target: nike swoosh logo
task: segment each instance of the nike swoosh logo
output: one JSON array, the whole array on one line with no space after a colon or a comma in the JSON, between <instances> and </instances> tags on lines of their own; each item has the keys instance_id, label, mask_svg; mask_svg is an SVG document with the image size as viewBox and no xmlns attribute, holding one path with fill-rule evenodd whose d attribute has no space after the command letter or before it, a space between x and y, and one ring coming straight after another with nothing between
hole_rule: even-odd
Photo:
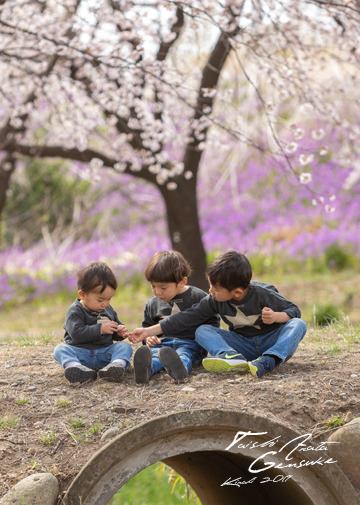
<instances>
[{"instance_id":1,"label":"nike swoosh logo","mask_svg":"<svg viewBox=\"0 0 360 505\"><path fill-rule=\"evenodd\" d=\"M226 359L236 358L237 356L241 356L240 354L232 355L230 355L230 356L226 354L225 356L225 360Z\"/></svg>"}]
</instances>

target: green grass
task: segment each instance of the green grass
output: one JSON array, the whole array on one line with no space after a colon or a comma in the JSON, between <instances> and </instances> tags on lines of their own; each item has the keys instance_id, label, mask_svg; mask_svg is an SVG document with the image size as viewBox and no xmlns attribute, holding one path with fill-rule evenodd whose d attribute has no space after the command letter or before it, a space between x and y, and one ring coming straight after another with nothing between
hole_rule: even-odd
<instances>
[{"instance_id":1,"label":"green grass","mask_svg":"<svg viewBox=\"0 0 360 505\"><path fill-rule=\"evenodd\" d=\"M20 335L17 340L16 343L18 346L23 347L28 347L35 346L36 344L36 340L34 336L28 335L24 334L26 335Z\"/></svg>"},{"instance_id":2,"label":"green grass","mask_svg":"<svg viewBox=\"0 0 360 505\"><path fill-rule=\"evenodd\" d=\"M315 351L319 350L330 354L335 355L345 351L350 351L359 347L360 341L360 326L358 323L354 325L350 323L347 319L342 319L342 320L334 322L326 326L316 327L310 327L304 339L300 345L314 350Z\"/></svg>"},{"instance_id":3,"label":"green grass","mask_svg":"<svg viewBox=\"0 0 360 505\"><path fill-rule=\"evenodd\" d=\"M59 408L65 408L71 405L71 401L67 399L60 399L55 402L55 406Z\"/></svg>"},{"instance_id":4,"label":"green grass","mask_svg":"<svg viewBox=\"0 0 360 505\"><path fill-rule=\"evenodd\" d=\"M2 333L6 331L10 334L15 332L21 334L16 337L16 341L21 340L18 345L27 346L32 346L38 344L53 344L58 337L54 333L63 333L62 329L66 312L77 296L76 292L52 294L42 298L26 301L20 304L13 303L9 305L4 309L0 310L0 315L2 319ZM129 285L119 286L112 300L111 304L117 312L120 319L128 328L132 329L141 325L145 303L152 294L150 286L145 280L142 284L138 282L136 286Z\"/></svg>"},{"instance_id":5,"label":"green grass","mask_svg":"<svg viewBox=\"0 0 360 505\"><path fill-rule=\"evenodd\" d=\"M344 417L333 415L330 419L322 423L321 424L325 426L328 430L331 430L339 427L344 425L346 422Z\"/></svg>"},{"instance_id":6,"label":"green grass","mask_svg":"<svg viewBox=\"0 0 360 505\"><path fill-rule=\"evenodd\" d=\"M89 427L85 432L85 434L91 436L99 434L103 430L103 426L98 419L94 424Z\"/></svg>"},{"instance_id":7,"label":"green grass","mask_svg":"<svg viewBox=\"0 0 360 505\"><path fill-rule=\"evenodd\" d=\"M107 505L151 505L155 504L178 505L202 505L195 493L182 477L169 467L161 463L156 463L141 472L128 481L110 501Z\"/></svg>"},{"instance_id":8,"label":"green grass","mask_svg":"<svg viewBox=\"0 0 360 505\"><path fill-rule=\"evenodd\" d=\"M82 415L80 416L78 416L73 419L70 420L70 426L75 429L80 429L85 427L84 416Z\"/></svg>"},{"instance_id":9,"label":"green grass","mask_svg":"<svg viewBox=\"0 0 360 505\"><path fill-rule=\"evenodd\" d=\"M347 318L351 324L360 320L360 295L357 287L360 279L360 273L357 269L333 270L315 272L300 265L294 266L293 270L286 273L271 269L271 265L265 270L261 268L262 272L259 276L254 266L254 279L274 284L282 294L301 308L303 318L308 325L315 326L319 311L327 307L337 307L337 318ZM10 334L18 333L15 337L18 344L25 347L39 344L52 345L62 340L64 319L67 310L76 297L76 292L63 293L52 295L43 298L24 302L20 305L13 304L0 311L2 322L2 335L5 329ZM112 305L116 310L121 321L130 329L137 327L142 323L144 305L151 295L151 289L146 281L138 281L133 285L120 286L112 299ZM333 321L334 317L330 317L329 323Z\"/></svg>"},{"instance_id":10,"label":"green grass","mask_svg":"<svg viewBox=\"0 0 360 505\"><path fill-rule=\"evenodd\" d=\"M315 273L304 271L300 268L293 272L286 274L277 274L270 271L260 277L253 276L258 279L275 285L284 296L298 305L302 312L302 316L308 325L314 325L316 322L316 314L322 307L331 306L336 306L339 316L348 318L349 321L354 323L360 320L360 294L358 287L360 280L360 271L351 269L340 271L335 271L317 272Z\"/></svg>"},{"instance_id":11,"label":"green grass","mask_svg":"<svg viewBox=\"0 0 360 505\"><path fill-rule=\"evenodd\" d=\"M40 440L43 445L50 445L54 443L56 441L57 437L53 430L51 430L45 433L40 436Z\"/></svg>"},{"instance_id":12,"label":"green grass","mask_svg":"<svg viewBox=\"0 0 360 505\"><path fill-rule=\"evenodd\" d=\"M29 398L25 397L20 398L16 399L16 404L21 405L25 405L29 402Z\"/></svg>"},{"instance_id":13,"label":"green grass","mask_svg":"<svg viewBox=\"0 0 360 505\"><path fill-rule=\"evenodd\" d=\"M92 443L91 437L95 437L100 435L104 428L104 424L98 418L92 421L87 420L86 422L84 419L84 415L80 413L80 415L70 419L69 422L70 427L75 431L73 432L69 430L67 432L70 437L77 441L84 442Z\"/></svg>"},{"instance_id":14,"label":"green grass","mask_svg":"<svg viewBox=\"0 0 360 505\"><path fill-rule=\"evenodd\" d=\"M7 414L0 418L0 429L6 431L10 429L14 429L18 424L20 420L20 418L18 417L14 417Z\"/></svg>"},{"instance_id":15,"label":"green grass","mask_svg":"<svg viewBox=\"0 0 360 505\"><path fill-rule=\"evenodd\" d=\"M76 435L73 433L69 431L67 431L68 435L76 442L88 442L88 440L86 438Z\"/></svg>"},{"instance_id":16,"label":"green grass","mask_svg":"<svg viewBox=\"0 0 360 505\"><path fill-rule=\"evenodd\" d=\"M338 307L332 304L326 303L328 304L318 305L314 311L314 316L315 324L319 326L326 326L331 324L337 321L341 320L341 315Z\"/></svg>"}]
</instances>

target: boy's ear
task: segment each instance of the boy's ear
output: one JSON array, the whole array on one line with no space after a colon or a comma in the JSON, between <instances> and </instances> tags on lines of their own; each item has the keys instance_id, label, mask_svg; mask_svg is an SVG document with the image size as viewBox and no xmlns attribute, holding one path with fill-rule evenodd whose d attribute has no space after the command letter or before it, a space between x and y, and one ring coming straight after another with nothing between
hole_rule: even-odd
<instances>
[{"instance_id":1,"label":"boy's ear","mask_svg":"<svg viewBox=\"0 0 360 505\"><path fill-rule=\"evenodd\" d=\"M239 287L233 290L233 297L236 298L241 297L243 295L244 289Z\"/></svg>"},{"instance_id":2,"label":"boy's ear","mask_svg":"<svg viewBox=\"0 0 360 505\"><path fill-rule=\"evenodd\" d=\"M187 277L183 277L183 279L177 284L181 287L184 287L186 285L188 280Z\"/></svg>"},{"instance_id":3,"label":"boy's ear","mask_svg":"<svg viewBox=\"0 0 360 505\"><path fill-rule=\"evenodd\" d=\"M85 294L83 290L78 290L78 293L79 297L81 300L84 299Z\"/></svg>"}]
</instances>

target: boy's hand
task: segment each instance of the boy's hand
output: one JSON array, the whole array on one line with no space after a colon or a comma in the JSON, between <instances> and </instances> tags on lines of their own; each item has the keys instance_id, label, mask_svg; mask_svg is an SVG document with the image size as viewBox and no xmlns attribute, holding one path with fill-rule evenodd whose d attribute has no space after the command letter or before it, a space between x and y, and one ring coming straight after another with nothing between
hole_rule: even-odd
<instances>
[{"instance_id":1,"label":"boy's hand","mask_svg":"<svg viewBox=\"0 0 360 505\"><path fill-rule=\"evenodd\" d=\"M265 324L280 323L286 323L290 318L290 316L285 312L274 312L271 308L265 307L262 310L262 319Z\"/></svg>"},{"instance_id":2,"label":"boy's hand","mask_svg":"<svg viewBox=\"0 0 360 505\"><path fill-rule=\"evenodd\" d=\"M107 321L103 323L101 323L101 334L109 334L116 333L118 329L118 323L114 321Z\"/></svg>"},{"instance_id":3,"label":"boy's hand","mask_svg":"<svg viewBox=\"0 0 360 505\"><path fill-rule=\"evenodd\" d=\"M262 319L265 324L271 324L275 322L275 313L271 308L265 307L262 310Z\"/></svg>"},{"instance_id":4,"label":"boy's hand","mask_svg":"<svg viewBox=\"0 0 360 505\"><path fill-rule=\"evenodd\" d=\"M116 332L118 336L123 337L121 338L125 339L129 337L129 333L125 325L118 325L117 330Z\"/></svg>"},{"instance_id":5,"label":"boy's hand","mask_svg":"<svg viewBox=\"0 0 360 505\"><path fill-rule=\"evenodd\" d=\"M133 343L137 343L143 340L148 337L148 336L147 332L145 328L137 328L135 329L129 333L129 335L128 339Z\"/></svg>"},{"instance_id":6,"label":"boy's hand","mask_svg":"<svg viewBox=\"0 0 360 505\"><path fill-rule=\"evenodd\" d=\"M156 336L151 336L146 338L146 344L150 347L151 347L162 344L161 343L161 340Z\"/></svg>"}]
</instances>

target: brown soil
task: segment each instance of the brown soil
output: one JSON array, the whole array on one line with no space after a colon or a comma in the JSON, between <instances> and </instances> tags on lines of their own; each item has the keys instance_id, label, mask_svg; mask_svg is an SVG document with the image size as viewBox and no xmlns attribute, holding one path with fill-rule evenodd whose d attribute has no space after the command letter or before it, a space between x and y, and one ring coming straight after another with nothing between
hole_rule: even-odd
<instances>
[{"instance_id":1,"label":"brown soil","mask_svg":"<svg viewBox=\"0 0 360 505\"><path fill-rule=\"evenodd\" d=\"M302 433L313 433L314 437L327 438L329 434L326 422L337 417L347 421L360 415L360 347L355 343L344 351L327 351L301 346L293 358L271 374L256 380L250 375L210 374L200 367L194 369L187 384L175 384L165 372L158 374L145 386L135 385L131 367L126 373L123 384L110 383L100 379L95 382L71 386L64 377L62 369L52 357L52 346L41 345L22 347L16 344L2 343L0 349L0 497L16 483L33 472L52 472L58 479L63 492L81 468L109 439L103 436L106 431L113 427L112 436L143 422L170 412L206 408L243 410L281 422Z\"/></svg>"}]
</instances>

